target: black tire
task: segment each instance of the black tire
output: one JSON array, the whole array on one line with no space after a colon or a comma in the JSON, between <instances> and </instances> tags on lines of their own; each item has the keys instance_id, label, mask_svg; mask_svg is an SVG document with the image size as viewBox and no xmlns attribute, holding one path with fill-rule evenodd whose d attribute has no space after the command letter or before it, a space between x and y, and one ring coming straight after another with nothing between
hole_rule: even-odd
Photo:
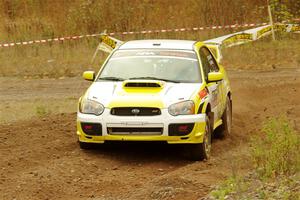
<instances>
[{"instance_id":1,"label":"black tire","mask_svg":"<svg viewBox=\"0 0 300 200\"><path fill-rule=\"evenodd\" d=\"M224 138L231 134L232 122L232 103L229 97L227 97L226 102L226 107L224 112L222 116L222 125L219 127L218 128L216 133L218 138Z\"/></svg>"},{"instance_id":2,"label":"black tire","mask_svg":"<svg viewBox=\"0 0 300 200\"><path fill-rule=\"evenodd\" d=\"M206 125L205 132L204 136L203 143L197 144L190 144L187 146L189 155L189 158L194 161L205 160L203 159L207 160L210 158L211 150L211 127L209 118L207 116L206 121Z\"/></svg>"},{"instance_id":3,"label":"black tire","mask_svg":"<svg viewBox=\"0 0 300 200\"><path fill-rule=\"evenodd\" d=\"M87 150L90 149L94 149L95 148L95 144L91 143L82 142L78 141L79 143L80 148L83 149Z\"/></svg>"}]
</instances>

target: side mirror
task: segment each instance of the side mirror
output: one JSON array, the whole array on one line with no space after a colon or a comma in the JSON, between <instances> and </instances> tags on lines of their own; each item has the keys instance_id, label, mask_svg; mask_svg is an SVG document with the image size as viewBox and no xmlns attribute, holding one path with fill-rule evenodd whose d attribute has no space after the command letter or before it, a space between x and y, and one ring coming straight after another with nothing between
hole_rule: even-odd
<instances>
[{"instance_id":1,"label":"side mirror","mask_svg":"<svg viewBox=\"0 0 300 200\"><path fill-rule=\"evenodd\" d=\"M94 81L95 77L95 72L93 71L85 71L83 74L83 78L86 80L90 81Z\"/></svg>"},{"instance_id":2,"label":"side mirror","mask_svg":"<svg viewBox=\"0 0 300 200\"><path fill-rule=\"evenodd\" d=\"M219 72L212 72L208 73L208 82L217 82L223 80L224 76L223 73Z\"/></svg>"}]
</instances>

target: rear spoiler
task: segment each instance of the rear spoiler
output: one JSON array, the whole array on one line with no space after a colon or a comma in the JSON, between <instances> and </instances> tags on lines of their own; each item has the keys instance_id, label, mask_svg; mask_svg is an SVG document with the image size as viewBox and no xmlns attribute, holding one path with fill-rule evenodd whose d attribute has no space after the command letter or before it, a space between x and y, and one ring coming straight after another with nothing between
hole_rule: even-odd
<instances>
[{"instance_id":1,"label":"rear spoiler","mask_svg":"<svg viewBox=\"0 0 300 200\"><path fill-rule=\"evenodd\" d=\"M220 61L221 61L223 57L221 51L221 46L219 44L213 43L207 42L209 43L205 43L206 45L210 50L214 56L218 63L220 63Z\"/></svg>"},{"instance_id":2,"label":"rear spoiler","mask_svg":"<svg viewBox=\"0 0 300 200\"><path fill-rule=\"evenodd\" d=\"M109 36L105 33L102 33L100 38L100 42L92 58L91 63L93 63L97 55L100 50L107 53L111 53L112 51L118 47L123 44L123 41L121 41L113 37Z\"/></svg>"}]
</instances>

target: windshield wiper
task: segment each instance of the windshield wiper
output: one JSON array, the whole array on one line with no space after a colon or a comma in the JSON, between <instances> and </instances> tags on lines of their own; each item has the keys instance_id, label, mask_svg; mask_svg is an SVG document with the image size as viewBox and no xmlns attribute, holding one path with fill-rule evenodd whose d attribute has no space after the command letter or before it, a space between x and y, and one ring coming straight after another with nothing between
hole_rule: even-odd
<instances>
[{"instance_id":1,"label":"windshield wiper","mask_svg":"<svg viewBox=\"0 0 300 200\"><path fill-rule=\"evenodd\" d=\"M116 81L124 81L125 79L117 77L101 77L97 79L99 80L103 80Z\"/></svg>"},{"instance_id":2,"label":"windshield wiper","mask_svg":"<svg viewBox=\"0 0 300 200\"><path fill-rule=\"evenodd\" d=\"M180 83L180 81L173 80L160 78L154 77L149 77L151 76L147 77L133 77L128 79L131 80L142 79L155 80L159 80L167 82Z\"/></svg>"}]
</instances>

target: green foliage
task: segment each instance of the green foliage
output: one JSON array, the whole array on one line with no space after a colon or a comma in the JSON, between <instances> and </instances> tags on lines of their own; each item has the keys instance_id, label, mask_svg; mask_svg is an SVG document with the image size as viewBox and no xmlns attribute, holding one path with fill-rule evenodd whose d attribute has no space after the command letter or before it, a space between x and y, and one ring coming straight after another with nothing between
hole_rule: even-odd
<instances>
[{"instance_id":1,"label":"green foliage","mask_svg":"<svg viewBox=\"0 0 300 200\"><path fill-rule=\"evenodd\" d=\"M247 190L248 186L248 183L244 181L241 177L233 176L231 176L217 188L211 192L211 195L214 199L223 200L227 199L227 196L233 193L238 194L236 195L241 196L242 193Z\"/></svg>"},{"instance_id":2,"label":"green foliage","mask_svg":"<svg viewBox=\"0 0 300 200\"><path fill-rule=\"evenodd\" d=\"M73 34L94 33L101 32L106 29L109 31L127 31L131 30L175 28L214 25L225 25L239 23L252 23L265 21L268 17L266 6L266 1L256 0L212 0L208 1L190 0L183 1L179 0L166 0L162 1L144 0L21 0L2 0L0 3L0 30L1 40L15 41L18 40L27 40L39 38L54 37L65 35ZM274 15L275 21L279 21L292 18L296 18L300 16L300 0L270 0L270 4Z\"/></svg>"},{"instance_id":3,"label":"green foliage","mask_svg":"<svg viewBox=\"0 0 300 200\"><path fill-rule=\"evenodd\" d=\"M230 177L214 190L210 194L208 200L223 200L227 199L232 200L243 200L262 199L267 200L271 199L294 200L298 200L300 195L299 187L300 185L299 180L299 176L282 176L275 179L271 179L267 181L257 179L257 175L253 173L253 175L242 178L243 177L237 178Z\"/></svg>"},{"instance_id":4,"label":"green foliage","mask_svg":"<svg viewBox=\"0 0 300 200\"><path fill-rule=\"evenodd\" d=\"M106 29L109 31L127 31L160 29L202 26L213 25L225 25L238 23L261 22L267 14L267 12L254 13L258 6L264 6L265 4L258 0L212 0L208 1L190 0L183 1L179 0L166 0L162 1L144 0L21 0L4 0L0 2L0 30L1 40L27 40L52 36L59 36L73 34L95 33L100 32Z\"/></svg>"},{"instance_id":5,"label":"green foliage","mask_svg":"<svg viewBox=\"0 0 300 200\"><path fill-rule=\"evenodd\" d=\"M272 118L266 122L263 129L263 133L264 133L262 137L256 136L252 138L251 143L251 151L254 163L258 173L264 178L275 177L282 174L287 175L292 174L299 171L300 165L300 157L299 153L300 147L300 136L293 130L289 124L287 119L283 118Z\"/></svg>"},{"instance_id":6,"label":"green foliage","mask_svg":"<svg viewBox=\"0 0 300 200\"><path fill-rule=\"evenodd\" d=\"M293 16L293 13L291 12L291 8L287 6L289 5L286 1L278 0L270 0L270 4L273 17L275 22L282 22L283 20L287 20L291 19L291 18L296 16L296 12ZM300 10L300 7L299 8Z\"/></svg>"}]
</instances>

